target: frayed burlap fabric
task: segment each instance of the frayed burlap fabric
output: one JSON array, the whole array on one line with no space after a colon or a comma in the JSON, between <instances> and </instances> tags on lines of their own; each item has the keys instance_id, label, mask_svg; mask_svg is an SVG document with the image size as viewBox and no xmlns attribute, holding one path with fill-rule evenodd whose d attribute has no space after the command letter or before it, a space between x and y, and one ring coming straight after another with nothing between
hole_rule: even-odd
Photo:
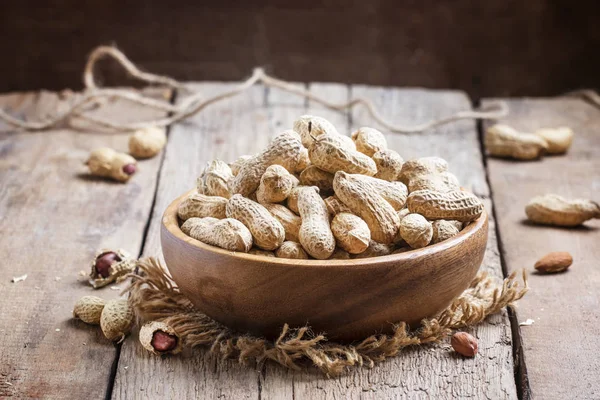
<instances>
[{"instance_id":1,"label":"frayed burlap fabric","mask_svg":"<svg viewBox=\"0 0 600 400\"><path fill-rule=\"evenodd\" d=\"M134 275L129 291L129 302L134 309L139 323L158 320L164 322L173 328L186 348L204 347L224 358L237 358L240 363L260 365L269 359L285 367L296 370L312 364L329 377L338 376L352 367L372 367L375 363L396 355L405 347L440 342L455 329L474 325L523 297L528 288L525 271L521 276L523 281L519 281L515 272L503 281L483 273L478 274L467 289L445 310L434 318L422 320L420 328L411 331L403 321L395 324L391 335L374 335L352 344L329 342L324 334L313 335L309 327L291 329L285 324L278 339L273 341L236 332L217 322L195 309L191 302L180 292L166 271L154 257L138 261L139 275Z\"/></svg>"}]
</instances>

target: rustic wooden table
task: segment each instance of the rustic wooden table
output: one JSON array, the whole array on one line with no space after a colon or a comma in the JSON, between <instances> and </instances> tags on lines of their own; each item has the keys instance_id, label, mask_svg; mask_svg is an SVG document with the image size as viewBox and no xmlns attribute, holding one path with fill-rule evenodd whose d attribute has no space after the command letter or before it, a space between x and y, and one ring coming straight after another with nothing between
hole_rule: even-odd
<instances>
[{"instance_id":1,"label":"rustic wooden table","mask_svg":"<svg viewBox=\"0 0 600 400\"><path fill-rule=\"evenodd\" d=\"M600 221L588 222L585 227L570 230L533 226L524 222L524 206L533 195L549 192L598 200L600 189L600 111L583 101L569 98L507 100L511 113L507 121L521 128L568 125L577 132L574 144L567 157L550 157L534 162L515 162L487 158L482 152L482 126L472 121L457 122L423 134L386 135L390 145L406 159L433 154L446 158L462 183L484 199L492 217L488 249L482 268L499 277L519 268L531 269L536 259L552 250L570 251L576 260L570 272L556 276L530 275L530 292L520 303L516 313L504 311L471 330L479 338L480 352L474 360L457 357L446 345L408 350L370 370L361 368L337 379L326 379L314 371L292 372L268 363L260 371L202 354L191 358L150 356L133 337L116 346L104 339L98 329L70 319L74 300L87 293L116 298L120 292L107 288L95 293L78 275L100 247L119 247L143 256L160 255L159 230L161 215L168 203L192 186L204 163L215 157L229 161L264 147L272 135L289 127L297 116L307 113L325 116L344 132L373 123L362 108L348 113L334 112L275 90L257 87L239 96L212 106L191 119L170 128L167 149L157 158L140 162L139 171L127 185L87 177L83 162L92 147L107 146L126 151L128 135L69 128L37 133L18 133L0 124L0 248L2 256L0 267L0 397L35 398L249 398L256 399L303 398L494 398L585 399L600 398L600 334L600 289ZM313 83L307 88L338 102L353 96L366 96L374 100L385 116L398 122L417 123L473 107L468 97L462 92ZM39 119L60 109L77 94L40 92L0 95L0 107L30 119ZM100 112L120 120L148 118L158 114L115 100ZM211 95L234 85L228 83L196 83L193 87ZM533 318L534 325L518 327L518 321ZM153 94L177 99L175 94L156 90ZM27 280L12 284L12 277L28 274Z\"/></svg>"}]
</instances>

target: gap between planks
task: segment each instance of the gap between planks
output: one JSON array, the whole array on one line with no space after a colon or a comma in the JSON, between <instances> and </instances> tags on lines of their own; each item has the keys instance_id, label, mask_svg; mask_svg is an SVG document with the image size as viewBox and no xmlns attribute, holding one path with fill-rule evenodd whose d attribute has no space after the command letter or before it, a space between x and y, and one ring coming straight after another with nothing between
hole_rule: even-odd
<instances>
[{"instance_id":1,"label":"gap between planks","mask_svg":"<svg viewBox=\"0 0 600 400\"><path fill-rule=\"evenodd\" d=\"M530 385L527 373L527 368L516 309L510 305L507 309L508 317L511 328L513 358L514 378L517 391L517 395L520 400L529 400L532 398ZM486 181L489 189L489 196L492 200L491 207L492 214L494 221L498 221L498 217L494 198L494 190L491 184L490 180L488 164L484 139L484 124L482 120L478 120L476 125L480 147L480 151L485 174ZM503 245L502 238L498 223L494 226L499 253L499 257L504 279L509 275L504 254L505 250ZM478 99L472 101L472 108L478 108L481 106L481 101Z\"/></svg>"}]
</instances>

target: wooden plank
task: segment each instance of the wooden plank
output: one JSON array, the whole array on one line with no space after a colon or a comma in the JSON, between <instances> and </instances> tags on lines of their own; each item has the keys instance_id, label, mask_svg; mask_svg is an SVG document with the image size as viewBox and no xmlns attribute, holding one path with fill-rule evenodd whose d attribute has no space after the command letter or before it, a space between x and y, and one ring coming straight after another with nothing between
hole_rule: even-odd
<instances>
[{"instance_id":1,"label":"wooden plank","mask_svg":"<svg viewBox=\"0 0 600 400\"><path fill-rule=\"evenodd\" d=\"M0 229L2 233L0 271L0 348L0 397L39 398L98 398L105 397L117 348L103 337L100 329L72 319L72 306L82 295L98 295L105 298L116 297L119 292L106 288L98 292L80 281L79 270L89 271L89 263L98 248L119 247L137 255L141 247L144 229L151 209L160 157L140 162L138 172L126 185L89 177L83 164L90 150L96 147L107 146L127 152L127 135L63 129L36 133L18 133L2 125L0 136ZM47 92L0 95L0 107L15 114L36 120L56 112L77 95L67 91L59 94ZM109 101L102 113L118 120L127 121L160 116L156 113L124 102ZM27 280L11 284L11 277L28 274Z\"/></svg>"},{"instance_id":2,"label":"wooden plank","mask_svg":"<svg viewBox=\"0 0 600 400\"><path fill-rule=\"evenodd\" d=\"M160 176L155 205L144 250L144 256L156 256L160 254L160 242L159 231L163 211L174 199L195 186L195 182L206 162L216 158L231 162L243 154L253 154L266 146L273 131L265 106L265 89L259 85L240 95L209 107L201 113L172 127ZM142 348L136 337L131 336L123 345L119 362L113 394L114 399L147 398L201 398L252 399L259 398L258 372L251 368L239 365L236 360L223 361L204 352L195 353L192 357L155 357ZM199 90L209 96L232 88L236 84L218 83L202 83L192 85L194 90Z\"/></svg>"},{"instance_id":3,"label":"wooden plank","mask_svg":"<svg viewBox=\"0 0 600 400\"><path fill-rule=\"evenodd\" d=\"M450 398L462 397L515 399L517 395L514 381L510 326L506 311L504 311L469 331L479 339L480 353L475 359L469 360L457 357L446 344L424 348L408 349L397 357L382 363L371 370L363 369L352 371L346 376L335 379L326 379L314 370L295 372L271 365L267 366L262 385L262 399L297 398L357 399L368 398ZM475 122L470 121L456 123L425 133L405 135L386 134L390 148L396 149L406 159L430 155L440 156L448 160L452 169L464 185L473 188L479 195L484 197L489 212L491 208ZM468 98L460 92L430 91L353 86L351 93L339 85L315 85L310 86L311 90L332 100L343 101L350 96L364 96L373 99L383 114L399 123L415 124L471 107ZM309 104L309 113L326 116L331 119L342 133L349 132L362 126L375 126L363 109L356 109L352 112L350 124L345 116ZM490 218L490 234L487 251L482 268L501 278L502 274L493 218Z\"/></svg>"},{"instance_id":4,"label":"wooden plank","mask_svg":"<svg viewBox=\"0 0 600 400\"><path fill-rule=\"evenodd\" d=\"M597 333L600 320L598 309L600 302L598 261L600 257L600 220L588 221L583 228L570 229L536 226L525 222L524 208L530 198L547 193L554 193L573 198L589 198L600 202L600 111L583 101L569 98L539 99L507 99L511 115L501 121L519 129L530 131L542 127L571 126L576 134L572 148L566 156L547 157L539 161L523 162L488 158L488 171L497 213L504 258L508 271L527 267L531 272L534 262L550 251L568 251L574 256L574 264L568 273L550 276L530 274L530 292L519 304L518 312L519 320L533 319L536 323L521 328L522 339L530 385L534 397L542 399L579 399L600 397L600 383L597 372L600 367L600 337Z\"/></svg>"}]
</instances>

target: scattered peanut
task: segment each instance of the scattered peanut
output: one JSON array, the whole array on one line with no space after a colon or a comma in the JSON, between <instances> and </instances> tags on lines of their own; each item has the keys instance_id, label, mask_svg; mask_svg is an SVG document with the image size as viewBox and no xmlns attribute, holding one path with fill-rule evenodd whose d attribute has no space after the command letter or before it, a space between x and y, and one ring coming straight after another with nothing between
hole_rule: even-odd
<instances>
[{"instance_id":1,"label":"scattered peanut","mask_svg":"<svg viewBox=\"0 0 600 400\"><path fill-rule=\"evenodd\" d=\"M96 325L100 324L100 322L102 311L105 305L105 301L99 297L93 296L84 296L78 300L75 304L73 311L73 318L79 319L88 324L92 324Z\"/></svg>"},{"instance_id":2,"label":"scattered peanut","mask_svg":"<svg viewBox=\"0 0 600 400\"><path fill-rule=\"evenodd\" d=\"M431 242L433 234L433 230L431 222L427 221L422 215L411 213L404 217L400 223L400 235L411 248L419 248L427 246Z\"/></svg>"},{"instance_id":3,"label":"scattered peanut","mask_svg":"<svg viewBox=\"0 0 600 400\"><path fill-rule=\"evenodd\" d=\"M161 321L152 321L145 324L140 328L139 335L139 340L143 347L152 353L158 355L170 353L171 354L176 354L180 352L182 348L182 344L179 337L172 327Z\"/></svg>"},{"instance_id":4,"label":"scattered peanut","mask_svg":"<svg viewBox=\"0 0 600 400\"><path fill-rule=\"evenodd\" d=\"M123 299L117 299L115 300L111 300L106 303L101 313L100 324L102 330L106 338L112 341L116 341L121 342L130 331L133 323L134 314L127 301Z\"/></svg>"},{"instance_id":5,"label":"scattered peanut","mask_svg":"<svg viewBox=\"0 0 600 400\"><path fill-rule=\"evenodd\" d=\"M290 130L288 130L276 136L265 150L248 160L240 166L238 173L230 182L230 190L232 194L240 194L244 196L248 196L258 188L262 176L266 170L270 165L277 164L282 166L290 172L294 172L298 170L300 163L305 163L303 147L298 134Z\"/></svg>"},{"instance_id":6,"label":"scattered peanut","mask_svg":"<svg viewBox=\"0 0 600 400\"><path fill-rule=\"evenodd\" d=\"M226 206L228 201L226 198L217 196L208 196L203 194L195 193L189 196L180 203L177 210L179 218L183 221L193 217L199 218L210 217L221 219L226 218Z\"/></svg>"},{"instance_id":7,"label":"scattered peanut","mask_svg":"<svg viewBox=\"0 0 600 400\"><path fill-rule=\"evenodd\" d=\"M282 244L285 239L285 232L284 228L278 220L262 205L244 197L239 195L234 195L230 198L226 208L226 214L228 218L233 218L244 224L250 231L254 240L255 245L265 250L275 250Z\"/></svg>"},{"instance_id":8,"label":"scattered peanut","mask_svg":"<svg viewBox=\"0 0 600 400\"><path fill-rule=\"evenodd\" d=\"M153 157L159 153L164 147L167 141L166 131L164 127L160 127L154 126L155 127L150 127L136 131L130 136L128 145L130 154L137 159L141 159Z\"/></svg>"},{"instance_id":9,"label":"scattered peanut","mask_svg":"<svg viewBox=\"0 0 600 400\"><path fill-rule=\"evenodd\" d=\"M355 259L359 259L366 258L376 257L388 255L393 253L394 246L377 242L373 240L371 240L367 249L359 254L350 256Z\"/></svg>"},{"instance_id":10,"label":"scattered peanut","mask_svg":"<svg viewBox=\"0 0 600 400\"><path fill-rule=\"evenodd\" d=\"M361 174L372 176L377 172L376 164L371 158L357 151L343 148L336 143L328 136L322 136L317 138L310 144L309 151L309 155L311 163L322 170L330 173L334 173L338 171L342 171L350 173Z\"/></svg>"},{"instance_id":11,"label":"scattered peanut","mask_svg":"<svg viewBox=\"0 0 600 400\"><path fill-rule=\"evenodd\" d=\"M248 252L252 246L252 242L253 238L251 233L242 222L232 218L218 219L210 217L202 218L196 218L192 217L184 222L180 229L189 236L204 243L208 244L232 251Z\"/></svg>"},{"instance_id":12,"label":"scattered peanut","mask_svg":"<svg viewBox=\"0 0 600 400\"><path fill-rule=\"evenodd\" d=\"M485 137L485 146L489 154L493 156L508 157L523 160L530 160L539 158L544 152L548 150L548 144L545 139L537 135L528 133L521 133L507 125L496 124L487 129Z\"/></svg>"},{"instance_id":13,"label":"scattered peanut","mask_svg":"<svg viewBox=\"0 0 600 400\"><path fill-rule=\"evenodd\" d=\"M97 252L91 264L91 270L89 279L89 283L96 289L104 287L113 282L119 282L125 279L127 275L135 270L136 261L125 250L119 249L114 251L109 249L103 249Z\"/></svg>"},{"instance_id":14,"label":"scattered peanut","mask_svg":"<svg viewBox=\"0 0 600 400\"><path fill-rule=\"evenodd\" d=\"M275 256L279 258L300 259L309 259L307 254L300 243L292 241L285 241L275 252Z\"/></svg>"},{"instance_id":15,"label":"scattered peanut","mask_svg":"<svg viewBox=\"0 0 600 400\"><path fill-rule=\"evenodd\" d=\"M464 191L455 191L444 193L437 192L429 190L421 190L410 193L408 197L407 202L408 209L413 213L418 213L430 220L441 219L455 220L463 222L477 220L483 211L483 203L474 194Z\"/></svg>"},{"instance_id":16,"label":"scattered peanut","mask_svg":"<svg viewBox=\"0 0 600 400\"><path fill-rule=\"evenodd\" d=\"M382 149L375 153L372 157L375 162L377 170L375 177L389 181L397 181L399 178L402 170L404 159L396 152L389 149Z\"/></svg>"},{"instance_id":17,"label":"scattered peanut","mask_svg":"<svg viewBox=\"0 0 600 400\"><path fill-rule=\"evenodd\" d=\"M274 164L268 167L261 178L259 186L256 192L258 202L262 204L269 203L277 203L282 202L287 199L292 189L298 185L298 179L293 175L289 173L286 169L279 165Z\"/></svg>"},{"instance_id":18,"label":"scattered peanut","mask_svg":"<svg viewBox=\"0 0 600 400\"><path fill-rule=\"evenodd\" d=\"M379 131L375 129L366 127L363 127L352 133L351 137L356 146L356 150L370 157L379 151L387 149L387 142L383 134Z\"/></svg>"},{"instance_id":19,"label":"scattered peanut","mask_svg":"<svg viewBox=\"0 0 600 400\"><path fill-rule=\"evenodd\" d=\"M331 229L338 245L339 246L351 254L358 254L363 252L368 248L371 235L370 231L366 223L359 217L353 214L347 213L338 213L333 219L331 223Z\"/></svg>"},{"instance_id":20,"label":"scattered peanut","mask_svg":"<svg viewBox=\"0 0 600 400\"><path fill-rule=\"evenodd\" d=\"M228 183L234 176L229 165L220 160L214 160L208 163L200 177L197 180L197 188L199 193L211 196L219 196L225 198L232 197L228 187Z\"/></svg>"},{"instance_id":21,"label":"scattered peanut","mask_svg":"<svg viewBox=\"0 0 600 400\"><path fill-rule=\"evenodd\" d=\"M543 257L535 263L535 268L538 272L543 273L556 273L565 271L573 264L573 259L570 253L566 252L551 252Z\"/></svg>"},{"instance_id":22,"label":"scattered peanut","mask_svg":"<svg viewBox=\"0 0 600 400\"><path fill-rule=\"evenodd\" d=\"M353 175L341 171L335 174L334 183L334 190L337 197L355 214L361 217L367 224L371 232L371 238L376 241L386 244L392 243L399 228L400 221L396 211L377 191L373 190L371 184L357 178Z\"/></svg>"},{"instance_id":23,"label":"scattered peanut","mask_svg":"<svg viewBox=\"0 0 600 400\"><path fill-rule=\"evenodd\" d=\"M431 243L433 244L441 242L451 238L455 236L459 233L462 228L462 223L458 221L441 220L437 220L432 222L433 231L433 235Z\"/></svg>"},{"instance_id":24,"label":"scattered peanut","mask_svg":"<svg viewBox=\"0 0 600 400\"><path fill-rule=\"evenodd\" d=\"M452 336L451 340L451 344L455 351L460 354L467 357L473 357L477 354L478 348L478 344L476 339L471 335L465 332L457 332Z\"/></svg>"},{"instance_id":25,"label":"scattered peanut","mask_svg":"<svg viewBox=\"0 0 600 400\"><path fill-rule=\"evenodd\" d=\"M590 200L580 199L576 199L570 200L555 194L548 194L532 198L525 208L526 215L530 221L541 224L552 225L567 227L573 227L582 224L589 219L600 218L600 205Z\"/></svg>"},{"instance_id":26,"label":"scattered peanut","mask_svg":"<svg viewBox=\"0 0 600 400\"><path fill-rule=\"evenodd\" d=\"M332 254L336 245L335 239L329 224L329 215L325 203L319 195L317 187L299 187L298 203L298 207L302 222L299 234L300 242L308 254L317 259L328 259Z\"/></svg>"},{"instance_id":27,"label":"scattered peanut","mask_svg":"<svg viewBox=\"0 0 600 400\"><path fill-rule=\"evenodd\" d=\"M290 241L299 242L299 232L301 224L301 218L289 209L282 205L278 204L272 204L264 204L264 207L281 223L284 228L285 232L285 240Z\"/></svg>"},{"instance_id":28,"label":"scattered peanut","mask_svg":"<svg viewBox=\"0 0 600 400\"><path fill-rule=\"evenodd\" d=\"M548 145L548 149L545 151L549 154L563 154L567 152L571 145L573 139L574 133L571 128L567 127L560 127L556 128L545 128L536 130L534 133L545 140Z\"/></svg>"},{"instance_id":29,"label":"scattered peanut","mask_svg":"<svg viewBox=\"0 0 600 400\"><path fill-rule=\"evenodd\" d=\"M137 161L131 156L127 154L116 152L115 150L108 148L98 148L90 153L89 158L86 163L92 175L109 178L121 182L127 182L136 171L137 169Z\"/></svg>"},{"instance_id":30,"label":"scattered peanut","mask_svg":"<svg viewBox=\"0 0 600 400\"><path fill-rule=\"evenodd\" d=\"M313 165L311 165L300 173L300 184L304 186L315 186L319 188L320 192L324 194L329 193L333 191L333 181L334 175L328 172L324 171Z\"/></svg>"}]
</instances>

